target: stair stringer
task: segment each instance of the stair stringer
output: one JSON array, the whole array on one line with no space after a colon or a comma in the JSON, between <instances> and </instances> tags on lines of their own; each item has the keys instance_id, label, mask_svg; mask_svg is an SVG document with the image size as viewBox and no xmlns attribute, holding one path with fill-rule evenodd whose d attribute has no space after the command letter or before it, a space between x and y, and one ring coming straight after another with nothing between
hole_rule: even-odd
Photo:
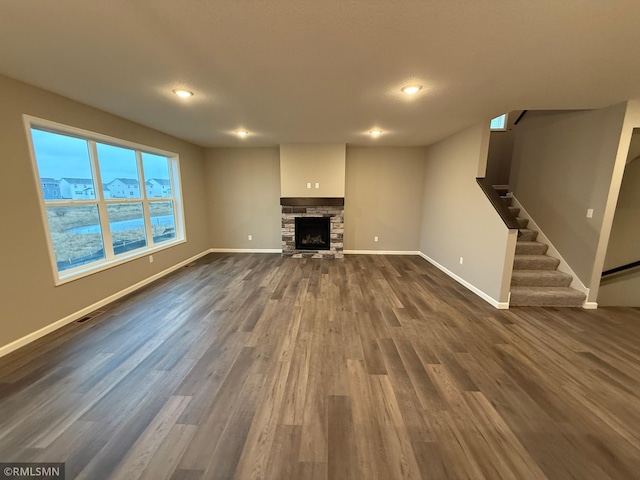
<instances>
[{"instance_id":1,"label":"stair stringer","mask_svg":"<svg viewBox=\"0 0 640 480\"><path fill-rule=\"evenodd\" d=\"M588 297L589 293L589 288L584 285L562 256L526 210L521 203L517 200L516 196L511 193L507 195L512 197L512 206L520 208L520 212L518 216L525 218L529 220L528 228L538 231L537 241L548 245L547 255L554 257L560 260L560 263L557 268L558 271L571 275L572 279L570 287L583 293ZM585 301L584 308L588 308L591 307L588 302Z\"/></svg>"}]
</instances>

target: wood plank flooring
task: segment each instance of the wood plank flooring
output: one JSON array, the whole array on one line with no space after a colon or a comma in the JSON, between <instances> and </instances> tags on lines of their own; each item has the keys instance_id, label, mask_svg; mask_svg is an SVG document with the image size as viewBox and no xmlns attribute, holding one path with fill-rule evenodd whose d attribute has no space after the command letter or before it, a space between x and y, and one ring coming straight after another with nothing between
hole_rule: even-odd
<instances>
[{"instance_id":1,"label":"wood plank flooring","mask_svg":"<svg viewBox=\"0 0 640 480\"><path fill-rule=\"evenodd\" d=\"M640 309L597 310L534 308L497 311L417 256L349 256L343 260L290 259L268 254L211 254L105 309L103 313L83 323L74 323L0 359L0 462L66 462L67 479L135 479L156 480L245 479L249 480L444 479L640 479Z\"/></svg>"}]
</instances>

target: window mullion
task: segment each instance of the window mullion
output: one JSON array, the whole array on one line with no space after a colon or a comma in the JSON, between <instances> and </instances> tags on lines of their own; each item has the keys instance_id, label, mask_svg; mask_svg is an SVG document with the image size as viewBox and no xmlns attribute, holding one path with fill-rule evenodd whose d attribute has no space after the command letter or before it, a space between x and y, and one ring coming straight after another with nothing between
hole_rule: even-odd
<instances>
[{"instance_id":1,"label":"window mullion","mask_svg":"<svg viewBox=\"0 0 640 480\"><path fill-rule=\"evenodd\" d=\"M105 257L106 260L111 260L115 257L112 240L107 206L104 197L102 182L99 165L96 142L89 139L89 153L94 181L95 194L98 207Z\"/></svg>"},{"instance_id":2,"label":"window mullion","mask_svg":"<svg viewBox=\"0 0 640 480\"><path fill-rule=\"evenodd\" d=\"M178 163L176 159L173 158L169 160L171 192L171 199L174 210L176 230L176 235L183 239L186 236L184 218L184 203L182 200L182 193L180 190L180 172ZM179 202L175 200L179 198Z\"/></svg>"},{"instance_id":3,"label":"window mullion","mask_svg":"<svg viewBox=\"0 0 640 480\"><path fill-rule=\"evenodd\" d=\"M96 199L83 200L61 199L57 199L55 200L46 200L44 203L46 207L52 207L67 206L71 207L75 206L77 207L82 206L93 205L97 204Z\"/></svg>"},{"instance_id":4,"label":"window mullion","mask_svg":"<svg viewBox=\"0 0 640 480\"><path fill-rule=\"evenodd\" d=\"M146 178L144 172L144 168L141 151L136 150L136 157L139 177L141 185L141 197L143 208L143 212L145 223L145 228L148 246L153 246L154 244L150 213L149 201L148 200L146 188Z\"/></svg>"}]
</instances>

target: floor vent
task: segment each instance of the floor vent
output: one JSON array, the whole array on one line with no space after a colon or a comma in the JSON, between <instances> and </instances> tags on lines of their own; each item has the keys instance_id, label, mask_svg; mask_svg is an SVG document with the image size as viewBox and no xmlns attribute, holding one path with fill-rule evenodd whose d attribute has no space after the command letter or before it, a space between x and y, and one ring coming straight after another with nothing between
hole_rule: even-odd
<instances>
[{"instance_id":1,"label":"floor vent","mask_svg":"<svg viewBox=\"0 0 640 480\"><path fill-rule=\"evenodd\" d=\"M82 317L75 322L78 323L83 323L96 317L103 313L104 313L104 311L98 310L95 311L90 313Z\"/></svg>"}]
</instances>

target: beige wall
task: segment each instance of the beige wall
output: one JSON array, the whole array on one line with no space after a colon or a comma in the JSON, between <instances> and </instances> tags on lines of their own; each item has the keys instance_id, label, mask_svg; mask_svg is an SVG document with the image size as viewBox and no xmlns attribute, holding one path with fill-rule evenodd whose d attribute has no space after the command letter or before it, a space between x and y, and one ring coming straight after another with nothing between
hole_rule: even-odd
<instances>
[{"instance_id":1,"label":"beige wall","mask_svg":"<svg viewBox=\"0 0 640 480\"><path fill-rule=\"evenodd\" d=\"M215 248L242 249L281 249L281 227L279 150L276 146L270 148L210 148L205 151L207 194L209 209L208 221L210 234L210 247ZM248 241L248 235L252 235L252 240Z\"/></svg>"},{"instance_id":2,"label":"beige wall","mask_svg":"<svg viewBox=\"0 0 640 480\"><path fill-rule=\"evenodd\" d=\"M25 84L0 76L0 143L2 150L3 185L0 191L0 198L4 206L0 239L0 347L23 337L206 250L208 246L203 155L202 149L186 142L120 118ZM56 287L54 283L37 192L37 185L33 175L22 114L27 114L63 124L178 153L180 160L186 222L187 243L154 253L155 262L151 265L145 257Z\"/></svg>"},{"instance_id":3,"label":"beige wall","mask_svg":"<svg viewBox=\"0 0 640 480\"><path fill-rule=\"evenodd\" d=\"M597 260L609 197L626 108L625 103L599 110L549 113L524 119L518 126L515 143L510 185L515 195L583 283L588 287L593 288L592 276L597 268ZM587 209L594 209L593 218L586 218Z\"/></svg>"},{"instance_id":4,"label":"beige wall","mask_svg":"<svg viewBox=\"0 0 640 480\"><path fill-rule=\"evenodd\" d=\"M345 250L418 251L425 148L388 147L384 148L348 148L346 154L345 225ZM246 249L281 249L280 216L280 160L278 147L268 148L212 148L205 151L209 212L210 244L212 248ZM246 238L250 233L253 237L252 242ZM380 242L372 241L376 234Z\"/></svg>"},{"instance_id":5,"label":"beige wall","mask_svg":"<svg viewBox=\"0 0 640 480\"><path fill-rule=\"evenodd\" d=\"M633 131L630 145L629 150L627 157L627 163L628 163L640 157L640 129L636 128Z\"/></svg>"},{"instance_id":6,"label":"beige wall","mask_svg":"<svg viewBox=\"0 0 640 480\"><path fill-rule=\"evenodd\" d=\"M280 173L281 197L345 197L345 144L290 144L280 146ZM307 183L311 183L311 189L307 188ZM319 188L315 188L315 183L319 183Z\"/></svg>"},{"instance_id":7,"label":"beige wall","mask_svg":"<svg viewBox=\"0 0 640 480\"><path fill-rule=\"evenodd\" d=\"M510 111L507 118L506 131L490 131L490 138L487 165L485 177L493 185L509 185L509 180L515 135L515 128L514 123L523 110Z\"/></svg>"},{"instance_id":8,"label":"beige wall","mask_svg":"<svg viewBox=\"0 0 640 480\"><path fill-rule=\"evenodd\" d=\"M425 255L494 301L493 303L507 301L517 231L509 231L474 179L485 170L489 135L489 125L486 121L428 147L425 176L420 251ZM463 265L459 263L459 257L463 257Z\"/></svg>"},{"instance_id":9,"label":"beige wall","mask_svg":"<svg viewBox=\"0 0 640 480\"><path fill-rule=\"evenodd\" d=\"M598 305L602 307L613 306L640 307L640 295L637 293L640 292L640 275L636 269L620 273L608 278L603 279L599 289L597 300Z\"/></svg>"},{"instance_id":10,"label":"beige wall","mask_svg":"<svg viewBox=\"0 0 640 480\"><path fill-rule=\"evenodd\" d=\"M599 299L599 288L607 250L614 219L617 202L626 165L630 159L635 158L632 148L632 136L640 127L640 99L632 99L627 102L622 131L619 139L618 146L605 212L605 216L602 227L591 282L591 290L589 294L590 302ZM637 299L629 300L628 306L637 304ZM625 288L633 285L632 281Z\"/></svg>"},{"instance_id":11,"label":"beige wall","mask_svg":"<svg viewBox=\"0 0 640 480\"><path fill-rule=\"evenodd\" d=\"M423 183L426 155L426 147L348 147L346 163L345 226L344 250L418 251L419 247ZM374 236L379 236L379 241L374 243Z\"/></svg>"},{"instance_id":12,"label":"beige wall","mask_svg":"<svg viewBox=\"0 0 640 480\"><path fill-rule=\"evenodd\" d=\"M636 160L626 165L616 208L604 266L604 270L610 269L640 260L640 160Z\"/></svg>"},{"instance_id":13,"label":"beige wall","mask_svg":"<svg viewBox=\"0 0 640 480\"><path fill-rule=\"evenodd\" d=\"M615 213L604 266L604 270L610 269L640 260L640 160L637 159L626 165ZM602 306L640 306L640 269L637 268L608 277L602 280L597 298L598 304ZM639 136L634 133L631 149Z\"/></svg>"}]
</instances>

